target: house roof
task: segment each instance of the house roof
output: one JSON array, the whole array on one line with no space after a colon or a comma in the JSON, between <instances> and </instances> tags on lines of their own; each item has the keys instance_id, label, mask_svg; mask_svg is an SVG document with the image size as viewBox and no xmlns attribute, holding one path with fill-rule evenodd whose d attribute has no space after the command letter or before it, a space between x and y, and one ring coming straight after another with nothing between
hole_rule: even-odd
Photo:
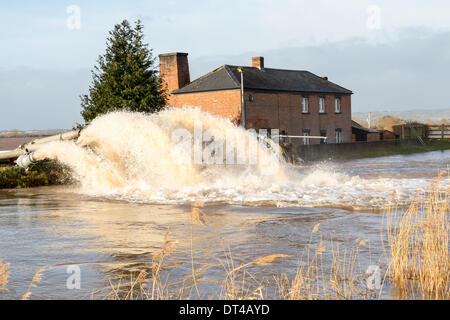
<instances>
[{"instance_id":1,"label":"house roof","mask_svg":"<svg viewBox=\"0 0 450 320\"><path fill-rule=\"evenodd\" d=\"M244 89L279 91L314 93L352 94L351 91L312 73L307 71L302 71L278 69L266 68L261 69L254 67L241 67L229 65L225 65L193 81L182 88L173 91L174 94L178 94L209 91L222 90L239 89L241 76L238 68L243 69L244 79Z\"/></svg>"},{"instance_id":2,"label":"house roof","mask_svg":"<svg viewBox=\"0 0 450 320\"><path fill-rule=\"evenodd\" d=\"M352 128L358 129L359 130L364 131L368 133L379 133L379 131L374 129L368 128L362 126L358 123L357 122L352 120L351 122L352 124Z\"/></svg>"}]
</instances>

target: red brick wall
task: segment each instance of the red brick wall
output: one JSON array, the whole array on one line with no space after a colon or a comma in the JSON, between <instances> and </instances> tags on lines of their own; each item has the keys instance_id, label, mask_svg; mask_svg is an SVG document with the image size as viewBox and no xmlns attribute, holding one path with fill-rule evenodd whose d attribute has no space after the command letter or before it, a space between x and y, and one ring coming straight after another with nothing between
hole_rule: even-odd
<instances>
[{"instance_id":1,"label":"red brick wall","mask_svg":"<svg viewBox=\"0 0 450 320\"><path fill-rule=\"evenodd\" d=\"M253 128L257 130L261 128L277 128L281 131L284 130L290 135L303 135L303 129L309 129L312 136L319 136L321 130L327 130L328 143L335 143L335 128L341 128L343 135L343 142L352 142L351 123L351 98L349 95L341 96L341 113L337 115L334 111L334 101L335 95L320 95L325 97L325 114L319 114L319 95L308 95L309 99L309 114L303 114L301 108L302 94L298 93L283 93L255 91L247 91L245 95L246 107L247 128ZM320 143L319 139L311 139L309 143L314 144ZM253 102L249 101L249 94L253 94Z\"/></svg>"},{"instance_id":2,"label":"red brick wall","mask_svg":"<svg viewBox=\"0 0 450 320\"><path fill-rule=\"evenodd\" d=\"M170 106L179 107L187 106L198 107L203 111L229 118L236 123L240 120L241 114L241 98L240 89L228 90L180 94L172 95Z\"/></svg>"},{"instance_id":3,"label":"red brick wall","mask_svg":"<svg viewBox=\"0 0 450 320\"><path fill-rule=\"evenodd\" d=\"M395 139L395 134L392 132L385 130L383 130L382 133L382 139L384 140L388 140Z\"/></svg>"},{"instance_id":4,"label":"red brick wall","mask_svg":"<svg viewBox=\"0 0 450 320\"><path fill-rule=\"evenodd\" d=\"M190 77L188 59L186 53L170 53L168 54L163 54L159 55L159 59L160 75L163 80L163 85L167 90L168 93L170 93L174 90L182 87L190 83ZM168 104L171 104L172 95L168 95Z\"/></svg>"},{"instance_id":5,"label":"red brick wall","mask_svg":"<svg viewBox=\"0 0 450 320\"><path fill-rule=\"evenodd\" d=\"M349 95L341 96L341 113L336 114L334 110L334 101L335 95L320 95L325 97L325 114L319 114L319 95L309 95L309 114L303 114L301 108L302 94L295 93L254 91L247 90L245 94L246 112L246 127L258 130L262 128L273 128L286 131L288 135L303 135L303 129L310 129L310 135L319 136L321 130L327 130L328 143L335 143L335 128L342 128L343 142L352 142L351 115L351 99ZM194 93L172 95L170 105L175 107L192 106L199 106L204 111L230 118L237 123L241 116L241 104L240 89L232 90L217 91ZM311 139L309 143L314 144L320 143L319 139ZM292 139L293 142L302 142L302 139ZM253 97L253 102L248 100L251 93Z\"/></svg>"},{"instance_id":6,"label":"red brick wall","mask_svg":"<svg viewBox=\"0 0 450 320\"><path fill-rule=\"evenodd\" d=\"M380 139L380 133L368 133L367 136L367 141L379 141Z\"/></svg>"}]
</instances>

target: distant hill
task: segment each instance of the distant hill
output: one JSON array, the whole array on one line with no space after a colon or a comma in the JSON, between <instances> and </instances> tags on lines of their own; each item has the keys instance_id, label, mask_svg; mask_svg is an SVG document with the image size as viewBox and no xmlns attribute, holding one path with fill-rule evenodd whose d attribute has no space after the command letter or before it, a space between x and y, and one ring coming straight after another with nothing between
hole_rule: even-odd
<instances>
[{"instance_id":1,"label":"distant hill","mask_svg":"<svg viewBox=\"0 0 450 320\"><path fill-rule=\"evenodd\" d=\"M385 116L391 116L402 119L406 121L414 121L424 123L431 123L435 124L440 123L450 123L450 107L449 109L439 110L421 110L399 111L383 111L371 112L371 122L375 123ZM368 112L355 112L351 115L357 118L366 121L368 116Z\"/></svg>"},{"instance_id":2,"label":"distant hill","mask_svg":"<svg viewBox=\"0 0 450 320\"><path fill-rule=\"evenodd\" d=\"M10 130L0 131L0 138L13 138L34 137L42 137L54 135L66 132L71 130L63 129L51 129L47 130L27 130L23 131L15 130Z\"/></svg>"}]
</instances>

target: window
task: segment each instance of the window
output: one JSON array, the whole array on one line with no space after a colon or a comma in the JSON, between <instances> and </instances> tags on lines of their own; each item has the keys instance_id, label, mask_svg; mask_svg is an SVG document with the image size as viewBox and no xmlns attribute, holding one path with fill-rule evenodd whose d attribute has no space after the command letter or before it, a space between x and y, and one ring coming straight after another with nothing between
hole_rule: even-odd
<instances>
[{"instance_id":1,"label":"window","mask_svg":"<svg viewBox=\"0 0 450 320\"><path fill-rule=\"evenodd\" d=\"M336 130L335 128L335 133L336 143L342 143L343 141L342 129L341 128L337 128Z\"/></svg>"},{"instance_id":2,"label":"window","mask_svg":"<svg viewBox=\"0 0 450 320\"><path fill-rule=\"evenodd\" d=\"M303 129L303 136L310 136L310 130L308 129ZM303 139L303 144L305 145L309 145L310 143L310 139L305 137Z\"/></svg>"},{"instance_id":3,"label":"window","mask_svg":"<svg viewBox=\"0 0 450 320\"><path fill-rule=\"evenodd\" d=\"M319 113L325 113L325 98L323 97L319 97Z\"/></svg>"},{"instance_id":4,"label":"window","mask_svg":"<svg viewBox=\"0 0 450 320\"><path fill-rule=\"evenodd\" d=\"M268 138L271 138L271 128L262 128L259 130L259 134Z\"/></svg>"},{"instance_id":5,"label":"window","mask_svg":"<svg viewBox=\"0 0 450 320\"><path fill-rule=\"evenodd\" d=\"M336 97L335 100L335 113L340 113L341 111L341 102L339 97Z\"/></svg>"},{"instance_id":6,"label":"window","mask_svg":"<svg viewBox=\"0 0 450 320\"><path fill-rule=\"evenodd\" d=\"M280 138L279 142L282 144L286 144L291 142L290 141L288 137L284 137L287 136L287 132L285 130L281 130L280 134Z\"/></svg>"},{"instance_id":7,"label":"window","mask_svg":"<svg viewBox=\"0 0 450 320\"><path fill-rule=\"evenodd\" d=\"M302 113L308 113L309 111L309 103L308 98L309 97L306 96L302 97Z\"/></svg>"},{"instance_id":8,"label":"window","mask_svg":"<svg viewBox=\"0 0 450 320\"><path fill-rule=\"evenodd\" d=\"M325 130L320 130L320 136L322 137L326 137L327 135L327 131ZM322 138L321 140L320 138L320 144L325 144L327 143L327 139L326 138Z\"/></svg>"}]
</instances>

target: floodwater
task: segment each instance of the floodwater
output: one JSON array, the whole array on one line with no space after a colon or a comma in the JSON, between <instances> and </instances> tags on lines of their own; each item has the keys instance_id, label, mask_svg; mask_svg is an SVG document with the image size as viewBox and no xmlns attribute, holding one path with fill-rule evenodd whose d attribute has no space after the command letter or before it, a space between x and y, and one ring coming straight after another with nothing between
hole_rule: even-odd
<instances>
[{"instance_id":1,"label":"floodwater","mask_svg":"<svg viewBox=\"0 0 450 320\"><path fill-rule=\"evenodd\" d=\"M17 299L27 292L31 279L41 266L49 266L42 273L42 280L32 290L31 299L87 299L104 297L107 291L97 291L134 271L151 270L152 258L162 247L165 232L169 229L168 238L174 248L163 264L163 281L167 280L171 288L185 287L182 297L198 299L196 291L189 289L192 284L192 262L194 265L201 298L220 298L221 283L226 277L226 259L231 253L234 267L271 254L290 255L266 265L251 265L247 269L255 278L269 280L265 288L267 297L276 297L273 277L284 273L292 280L306 247L317 248L324 241L327 253L331 245L353 243L359 239L368 239L368 244L360 247L361 269L374 264L385 270L381 241L383 208L387 205L394 190L397 194L395 200L406 206L418 193L425 191L431 180L450 165L450 151L401 156L396 156L331 163L326 162L289 168L299 181L286 183L286 189L280 181L270 190L255 190L253 186L234 194L232 188L214 188L214 192L206 193L203 188L183 202L181 195L146 199L142 195L129 197L120 196L120 192L104 194L85 192L78 186L49 187L19 190L0 190L0 258L11 264L8 291L0 291L0 299ZM67 285L71 265L80 268L81 289L74 289ZM324 265L330 264L330 257L324 254ZM250 286L257 286L249 276L246 283ZM442 189L449 188L448 179L444 179ZM319 231L312 235L311 230L319 223Z\"/></svg>"},{"instance_id":2,"label":"floodwater","mask_svg":"<svg viewBox=\"0 0 450 320\"><path fill-rule=\"evenodd\" d=\"M10 150L14 149L20 145L25 144L39 137L22 137L4 138L0 137L0 151L3 151Z\"/></svg>"}]
</instances>

